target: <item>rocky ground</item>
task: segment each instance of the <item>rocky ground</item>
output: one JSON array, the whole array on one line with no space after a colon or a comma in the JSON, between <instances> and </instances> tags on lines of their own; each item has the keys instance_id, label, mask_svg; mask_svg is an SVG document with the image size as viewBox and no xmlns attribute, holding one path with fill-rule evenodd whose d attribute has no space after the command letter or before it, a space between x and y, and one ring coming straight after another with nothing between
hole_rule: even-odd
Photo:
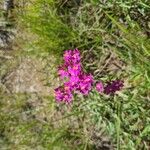
<instances>
[{"instance_id":1,"label":"rocky ground","mask_svg":"<svg viewBox=\"0 0 150 150\"><path fill-rule=\"evenodd\" d=\"M16 66L10 70L9 71L8 73L3 76L2 81L2 82L10 93L37 93L40 95L48 95L54 93L52 92L54 87L52 86L50 87L46 86L46 75L43 70L44 66L45 66L44 62L40 59L37 60L37 59L26 57L28 58L19 58L17 66ZM55 70L52 66L51 71L51 72ZM52 73L50 78L54 79L53 78L55 77L52 77L53 73ZM15 60L10 60L13 61L14 61ZM13 63L15 62L11 62Z\"/></svg>"}]
</instances>

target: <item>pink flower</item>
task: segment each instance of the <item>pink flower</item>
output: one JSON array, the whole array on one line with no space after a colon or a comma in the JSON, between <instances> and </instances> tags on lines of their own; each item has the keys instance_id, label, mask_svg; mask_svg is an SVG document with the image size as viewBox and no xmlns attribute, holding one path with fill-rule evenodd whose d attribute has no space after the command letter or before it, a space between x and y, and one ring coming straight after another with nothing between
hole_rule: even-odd
<instances>
[{"instance_id":1,"label":"pink flower","mask_svg":"<svg viewBox=\"0 0 150 150\"><path fill-rule=\"evenodd\" d=\"M64 61L68 63L68 61L69 63L72 58L72 50L67 50L64 52L64 56L62 57L64 57Z\"/></svg>"},{"instance_id":2,"label":"pink flower","mask_svg":"<svg viewBox=\"0 0 150 150\"><path fill-rule=\"evenodd\" d=\"M79 63L81 59L80 57L80 53L78 49L74 49L76 50L73 50L72 59L74 63Z\"/></svg>"},{"instance_id":3,"label":"pink flower","mask_svg":"<svg viewBox=\"0 0 150 150\"><path fill-rule=\"evenodd\" d=\"M73 65L80 62L80 53L78 49L74 49L76 50L67 50L64 52L64 56L63 56L65 63L65 64L69 66L69 65Z\"/></svg>"},{"instance_id":4,"label":"pink flower","mask_svg":"<svg viewBox=\"0 0 150 150\"><path fill-rule=\"evenodd\" d=\"M74 90L74 86L70 83L72 82L65 82L64 85L64 90L67 92L72 92Z\"/></svg>"},{"instance_id":5,"label":"pink flower","mask_svg":"<svg viewBox=\"0 0 150 150\"><path fill-rule=\"evenodd\" d=\"M91 91L94 80L93 81L93 76L91 75L87 75L83 73L80 75L80 80L78 89L82 94L86 95Z\"/></svg>"},{"instance_id":6,"label":"pink flower","mask_svg":"<svg viewBox=\"0 0 150 150\"><path fill-rule=\"evenodd\" d=\"M63 101L68 104L72 101L73 96L71 92L65 92L64 95Z\"/></svg>"},{"instance_id":7,"label":"pink flower","mask_svg":"<svg viewBox=\"0 0 150 150\"><path fill-rule=\"evenodd\" d=\"M58 74L63 80L64 77L68 77L69 75L68 71L67 71L65 66L63 65L62 67L61 65L58 69Z\"/></svg>"},{"instance_id":8,"label":"pink flower","mask_svg":"<svg viewBox=\"0 0 150 150\"><path fill-rule=\"evenodd\" d=\"M57 102L62 102L62 101L66 103L70 103L72 100L73 96L71 92L71 91L65 89L61 87L59 87L55 89L55 97Z\"/></svg>"},{"instance_id":9,"label":"pink flower","mask_svg":"<svg viewBox=\"0 0 150 150\"><path fill-rule=\"evenodd\" d=\"M88 74L84 73L81 66L80 53L78 49L74 49L76 50L68 50L64 52L64 63L63 65L59 67L58 72L59 76L63 79L63 78L67 77L67 82L64 83L64 85L55 89L55 96L57 101L60 102L70 103L71 102L73 97L73 93L76 91L78 91L84 95L87 95L92 89L92 88L94 81L93 76L90 74ZM106 94L114 94L115 92L120 90L123 86L123 81L119 80L113 80L115 81L108 82L106 86L105 87L101 81L100 80L97 84L96 82L96 90L100 93L104 92Z\"/></svg>"},{"instance_id":10,"label":"pink flower","mask_svg":"<svg viewBox=\"0 0 150 150\"><path fill-rule=\"evenodd\" d=\"M104 87L102 82L98 82L96 85L96 90L101 93L104 91Z\"/></svg>"},{"instance_id":11,"label":"pink flower","mask_svg":"<svg viewBox=\"0 0 150 150\"><path fill-rule=\"evenodd\" d=\"M81 71L81 65L79 64L75 64L72 66L68 66L68 72L70 75L71 76L79 76L79 75Z\"/></svg>"},{"instance_id":12,"label":"pink flower","mask_svg":"<svg viewBox=\"0 0 150 150\"><path fill-rule=\"evenodd\" d=\"M55 97L58 103L59 102L63 101L63 95L64 95L62 87L59 87L55 89Z\"/></svg>"},{"instance_id":13,"label":"pink flower","mask_svg":"<svg viewBox=\"0 0 150 150\"><path fill-rule=\"evenodd\" d=\"M114 94L117 92L115 91L120 91L124 85L124 82L121 80L115 80L113 81L107 83L107 84L104 88L104 93L107 94Z\"/></svg>"},{"instance_id":14,"label":"pink flower","mask_svg":"<svg viewBox=\"0 0 150 150\"><path fill-rule=\"evenodd\" d=\"M87 95L91 90L92 88L91 84L83 83L85 82L80 82L79 84L79 88L78 89L83 95Z\"/></svg>"},{"instance_id":15,"label":"pink flower","mask_svg":"<svg viewBox=\"0 0 150 150\"><path fill-rule=\"evenodd\" d=\"M90 74L83 74L82 77L81 77L84 82L87 83L93 84L94 80L92 75Z\"/></svg>"},{"instance_id":16,"label":"pink flower","mask_svg":"<svg viewBox=\"0 0 150 150\"><path fill-rule=\"evenodd\" d=\"M80 81L79 77L77 76L71 76L69 81L71 86L72 86L75 91L77 89L79 85L78 85Z\"/></svg>"}]
</instances>

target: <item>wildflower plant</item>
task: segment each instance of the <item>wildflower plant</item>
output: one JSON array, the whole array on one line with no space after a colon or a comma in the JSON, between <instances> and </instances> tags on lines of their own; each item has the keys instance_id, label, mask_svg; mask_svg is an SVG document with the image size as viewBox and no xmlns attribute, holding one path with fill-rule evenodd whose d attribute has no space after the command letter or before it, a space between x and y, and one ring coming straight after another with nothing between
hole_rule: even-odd
<instances>
[{"instance_id":1,"label":"wildflower plant","mask_svg":"<svg viewBox=\"0 0 150 150\"><path fill-rule=\"evenodd\" d=\"M62 102L69 103L72 101L73 97L73 93L80 93L84 95L88 95L95 83L94 78L92 74L86 74L83 70L81 63L80 51L77 49L73 49L75 50L67 50L65 51L63 56L64 64L58 67L58 74L60 78L61 79L63 80L65 78L68 80L61 86L55 89L55 97L57 102ZM121 89L123 86L123 81L119 80L115 80L111 82L108 82L104 87L104 85L100 80L97 84L96 82L96 90L100 93L110 94L114 94L117 91L121 90Z\"/></svg>"}]
</instances>

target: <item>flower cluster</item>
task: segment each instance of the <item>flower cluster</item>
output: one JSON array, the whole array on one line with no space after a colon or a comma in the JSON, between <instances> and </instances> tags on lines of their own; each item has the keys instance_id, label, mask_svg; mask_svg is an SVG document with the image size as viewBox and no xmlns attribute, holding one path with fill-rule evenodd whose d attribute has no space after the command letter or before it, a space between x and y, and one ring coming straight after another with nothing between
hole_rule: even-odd
<instances>
[{"instance_id":1,"label":"flower cluster","mask_svg":"<svg viewBox=\"0 0 150 150\"><path fill-rule=\"evenodd\" d=\"M123 81L119 80L115 80L111 82L108 82L104 89L104 93L107 94L113 94L117 91L120 91L124 84L123 85Z\"/></svg>"},{"instance_id":2,"label":"flower cluster","mask_svg":"<svg viewBox=\"0 0 150 150\"><path fill-rule=\"evenodd\" d=\"M64 82L63 86L61 86L55 89L55 97L58 102L64 101L62 102L70 103L72 100L74 91L75 92L79 92L84 95L88 95L92 88L94 81L93 76L90 74L86 74L83 70L81 64L81 60L80 53L78 49L74 49L76 50L66 50L64 53L63 60L64 58L64 64L59 67L58 70L58 74L61 79L67 78L67 80L68 81ZM96 83L96 90L100 93L110 94L114 94L115 92L120 90L123 86L123 81L119 80L115 80L111 82L108 82L105 87L102 82L100 82Z\"/></svg>"},{"instance_id":3,"label":"flower cluster","mask_svg":"<svg viewBox=\"0 0 150 150\"><path fill-rule=\"evenodd\" d=\"M70 103L72 99L73 95L72 97L73 92L77 92L76 91L81 93L84 95L86 95L91 91L94 80L93 81L93 76L90 74L85 74L82 69L81 64L81 62L80 53L78 49L74 49L76 50L69 50L65 51L63 58L64 60L64 64L58 68L58 73L61 79L67 78L68 79L67 82L64 83L64 85L59 87L55 89L55 96L57 101L63 101L67 103Z\"/></svg>"}]
</instances>

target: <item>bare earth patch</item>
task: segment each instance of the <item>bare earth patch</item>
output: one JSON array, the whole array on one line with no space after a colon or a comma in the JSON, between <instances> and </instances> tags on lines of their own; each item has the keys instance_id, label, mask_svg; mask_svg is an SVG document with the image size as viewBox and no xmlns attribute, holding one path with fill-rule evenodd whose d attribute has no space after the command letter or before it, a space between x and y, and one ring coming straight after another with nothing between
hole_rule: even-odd
<instances>
[{"instance_id":1,"label":"bare earth patch","mask_svg":"<svg viewBox=\"0 0 150 150\"><path fill-rule=\"evenodd\" d=\"M4 83L8 90L12 93L37 93L40 95L49 95L53 93L53 90L55 86L56 85L53 85L57 83L57 79L54 76L56 70L54 66L49 66L50 68L49 76L47 80L47 72L44 72L44 68L46 63L47 62L41 59L29 58L29 57L27 58L21 58L20 61L19 66L7 75L4 79ZM50 85L52 86L46 86L47 82L51 82L52 81L54 83ZM51 57L52 62L56 61L54 57ZM53 63L50 64L54 65ZM52 80L50 81L48 80Z\"/></svg>"}]
</instances>

